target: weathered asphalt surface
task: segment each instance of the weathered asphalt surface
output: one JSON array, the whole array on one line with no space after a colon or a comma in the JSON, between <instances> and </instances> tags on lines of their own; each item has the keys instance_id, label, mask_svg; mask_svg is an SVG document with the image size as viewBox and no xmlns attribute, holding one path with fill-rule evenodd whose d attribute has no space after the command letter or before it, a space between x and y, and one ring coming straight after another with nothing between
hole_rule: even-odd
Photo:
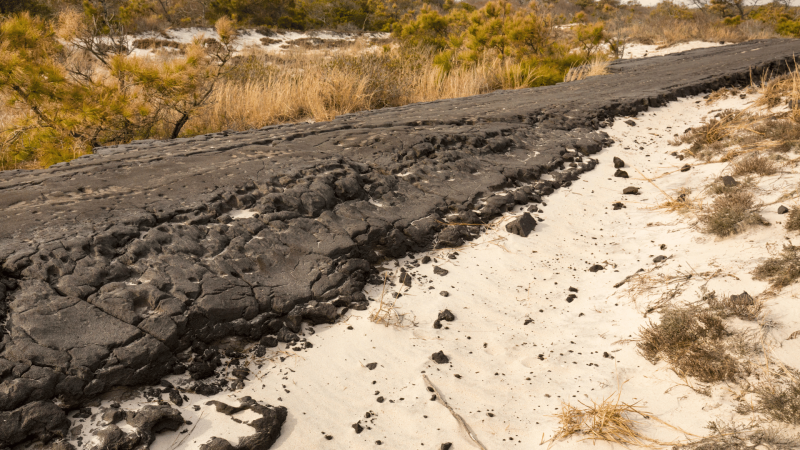
<instances>
[{"instance_id":1,"label":"weathered asphalt surface","mask_svg":"<svg viewBox=\"0 0 800 450\"><path fill-rule=\"evenodd\" d=\"M785 71L800 47L797 40L770 40L612 64L613 74L573 83L413 105L345 116L326 123L277 126L243 133L224 133L170 141L144 142L99 150L96 154L45 170L0 172L0 305L5 324L0 345L0 446L64 436L68 425L64 412L116 386L155 383L165 374L189 371L197 380L206 377L205 345L233 335L255 340L271 334L284 341L293 339L301 321L317 323L334 321L341 306L364 309L367 301L361 292L375 262L435 246L455 246L477 233L477 227L446 226L442 223L485 223L512 205L537 201L596 165L589 157L609 141L599 127L616 116L631 115L674 99L729 85L747 83L753 77ZM259 217L230 221L231 209L254 209ZM549 171L551 182L539 179Z\"/></svg>"}]
</instances>

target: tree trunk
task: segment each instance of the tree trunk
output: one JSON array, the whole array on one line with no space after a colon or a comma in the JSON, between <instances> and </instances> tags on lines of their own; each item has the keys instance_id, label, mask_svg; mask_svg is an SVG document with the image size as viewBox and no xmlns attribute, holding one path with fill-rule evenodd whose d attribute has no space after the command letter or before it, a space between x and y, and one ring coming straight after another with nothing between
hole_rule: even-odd
<instances>
[{"instance_id":1,"label":"tree trunk","mask_svg":"<svg viewBox=\"0 0 800 450\"><path fill-rule=\"evenodd\" d=\"M188 120L189 119L189 115L187 113L183 113L181 117L176 123L171 136L171 140L177 138L181 130Z\"/></svg>"}]
</instances>

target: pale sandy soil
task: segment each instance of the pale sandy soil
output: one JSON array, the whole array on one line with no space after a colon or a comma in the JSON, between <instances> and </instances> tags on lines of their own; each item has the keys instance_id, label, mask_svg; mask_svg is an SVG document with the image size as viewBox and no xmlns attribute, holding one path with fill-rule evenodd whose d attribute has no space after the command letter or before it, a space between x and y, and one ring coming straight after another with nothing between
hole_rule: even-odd
<instances>
[{"instance_id":1,"label":"pale sandy soil","mask_svg":"<svg viewBox=\"0 0 800 450\"><path fill-rule=\"evenodd\" d=\"M632 282L615 289L614 285L643 268L654 277L693 273L692 279L682 286L674 302L699 300L702 286L719 294L762 293L768 284L752 280L751 270L769 255L766 245L798 240L795 233L787 234L776 211L779 204L795 207L794 199L772 204L781 194L795 189L800 179L791 167L760 181L758 194L765 205L762 214L773 226L758 226L723 240L700 232L694 215L681 215L656 208L670 194L684 187L696 193L727 170L725 164L701 164L688 158L682 161L669 154L680 149L666 142L721 109L746 107L756 96L741 99L737 96L709 105L699 97L687 98L638 115L635 127L619 119L606 131L618 142L595 156L601 165L547 198L535 216L544 219L527 238L509 234L502 223L462 248L430 252L431 263L417 265L409 258L384 264L386 276L396 281L401 266L414 276L412 287L388 286L383 301L401 291L394 308L404 319L395 326L382 326L368 319L379 309L379 300L368 311L348 313L340 323L304 329L304 336L314 347L298 352L283 344L249 366L252 372L244 389L219 394L213 398L235 405L243 395L288 408L289 415L276 449L438 449L443 442L452 442L454 449L475 448L443 405L433 400L422 379L425 373L488 449L533 448L553 436L562 402L596 402L622 388L622 398L688 434L644 421L640 428L647 437L672 442L684 442L689 434L704 436L707 422L718 419L743 423L759 418L735 413L737 386L712 385L710 397L696 393L662 363L653 365L639 355L633 342L639 329L658 314L644 315L666 288L654 282L651 293L631 293ZM192 423L187 434L160 434L152 449L196 448L214 435L234 441L253 430L205 405L210 398L187 393L190 400L179 410ZM788 366L800 368L800 340L786 340L800 325L796 285L767 300L765 318L776 326L765 336L776 357ZM573 438L553 444L562 449L613 448L611 444ZM630 179L612 177L614 156L624 159ZM447 307L457 318L434 330L436 315ZM446 365L433 362L430 355L441 350L451 359ZM383 286L369 286L366 295L381 300ZM123 402L123 409L135 410L145 403L142 399ZM628 185L641 188L639 196L621 194ZM367 429L358 435L350 426L358 421ZM576 300L567 302L570 286L578 289ZM433 273L435 265L449 271L444 277ZM606 268L593 274L588 268L599 263ZM611 204L620 200L627 207L616 211ZM176 385L187 383L186 377L171 377ZM659 265L652 260L660 254L669 258ZM241 413L235 417L246 422L254 418ZM688 162L692 170L680 173L679 168ZM735 320L734 327L754 327ZM501 219L507 223L518 211Z\"/></svg>"},{"instance_id":2,"label":"pale sandy soil","mask_svg":"<svg viewBox=\"0 0 800 450\"><path fill-rule=\"evenodd\" d=\"M358 39L365 41L385 39L389 37L389 33L365 33L361 34L349 33L340 33L327 31L297 32L286 31L277 33L268 39L276 41L265 45L261 40L266 37L253 30L241 30L236 43L238 49L243 50L251 48L274 53L293 49L297 50L301 48L292 45L293 41L309 38L315 38L330 41L343 41L354 42ZM166 36L158 33L144 33L140 35L131 36L131 43L137 39L151 38L171 41L182 44L187 44L197 37L220 39L218 34L214 28L188 28L184 29L171 29L165 31ZM133 54L141 56L151 55L153 51L146 49L134 49Z\"/></svg>"},{"instance_id":3,"label":"pale sandy soil","mask_svg":"<svg viewBox=\"0 0 800 450\"><path fill-rule=\"evenodd\" d=\"M658 45L652 45L636 43L628 44L625 48L623 58L630 59L658 56L686 51L700 48L717 47L723 45L728 45L732 43L727 43L696 41L691 41L662 48Z\"/></svg>"}]
</instances>

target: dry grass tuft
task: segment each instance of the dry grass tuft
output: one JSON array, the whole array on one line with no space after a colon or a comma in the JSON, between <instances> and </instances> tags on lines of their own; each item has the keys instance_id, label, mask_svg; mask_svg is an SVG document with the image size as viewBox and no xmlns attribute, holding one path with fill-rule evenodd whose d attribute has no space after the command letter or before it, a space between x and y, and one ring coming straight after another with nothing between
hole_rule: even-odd
<instances>
[{"instance_id":1,"label":"dry grass tuft","mask_svg":"<svg viewBox=\"0 0 800 450\"><path fill-rule=\"evenodd\" d=\"M187 135L208 133L220 130L248 130L281 123L312 120L317 122L330 120L340 115L366 110L398 106L414 103L478 95L498 89L514 89L527 86L531 80L515 76L514 65L498 60L480 61L470 68L458 68L445 73L429 62L432 56L423 52L416 55L407 55L398 51L384 52L372 52L360 49L355 45L351 48L334 51L288 52L279 55L257 52L243 56L234 69L234 77L221 83L212 95L209 107L204 109L187 124Z\"/></svg>"},{"instance_id":2,"label":"dry grass tuft","mask_svg":"<svg viewBox=\"0 0 800 450\"><path fill-rule=\"evenodd\" d=\"M787 231L800 231L800 208L792 208L788 214L788 217L786 222L785 227Z\"/></svg>"},{"instance_id":3,"label":"dry grass tuft","mask_svg":"<svg viewBox=\"0 0 800 450\"><path fill-rule=\"evenodd\" d=\"M610 61L604 58L596 57L588 64L572 67L569 70L565 75L564 82L569 82L581 80L591 77L596 76L604 75L608 73L608 68Z\"/></svg>"},{"instance_id":4,"label":"dry grass tuft","mask_svg":"<svg viewBox=\"0 0 800 450\"><path fill-rule=\"evenodd\" d=\"M754 411L761 413L775 420L796 425L800 424L800 381L795 377L784 377L781 381L773 380L758 384L753 390L757 397L754 407Z\"/></svg>"},{"instance_id":5,"label":"dry grass tuft","mask_svg":"<svg viewBox=\"0 0 800 450\"><path fill-rule=\"evenodd\" d=\"M390 294L387 299L387 285L389 282L389 278L392 274L384 275L384 283L379 301L378 308L370 313L369 320L374 323L383 325L387 327L391 326L396 327L404 327L409 323L413 324L414 321L413 314L405 313L400 313L396 300L400 297L400 293Z\"/></svg>"},{"instance_id":6,"label":"dry grass tuft","mask_svg":"<svg viewBox=\"0 0 800 450\"><path fill-rule=\"evenodd\" d=\"M755 203L753 194L746 190L737 190L719 196L698 215L699 220L704 232L710 233L723 237L741 232L746 226L756 223L761 223L765 221L758 212L759 208Z\"/></svg>"},{"instance_id":7,"label":"dry grass tuft","mask_svg":"<svg viewBox=\"0 0 800 450\"><path fill-rule=\"evenodd\" d=\"M712 292L704 297L708 304L710 309L723 319L734 316L747 321L757 321L763 311L764 303L760 299L754 298L745 292L737 295L730 295L719 298Z\"/></svg>"},{"instance_id":8,"label":"dry grass tuft","mask_svg":"<svg viewBox=\"0 0 800 450\"><path fill-rule=\"evenodd\" d=\"M670 212L687 213L698 209L702 207L702 204L697 197L693 198L691 196L692 191L687 188L681 188L671 196L662 190L662 194L667 198L667 200L657 205L657 209L664 209Z\"/></svg>"},{"instance_id":9,"label":"dry grass tuft","mask_svg":"<svg viewBox=\"0 0 800 450\"><path fill-rule=\"evenodd\" d=\"M559 418L560 425L556 433L550 440L549 448L558 440L564 440L573 435L582 435L584 440L603 441L625 445L634 445L646 447L672 445L644 436L638 429L641 423L648 421L653 421L677 430L649 413L636 408L636 403L632 404L621 401L621 388L616 392L603 399L598 403L594 402L590 405L579 402L584 408L574 406L562 401L560 411L555 417Z\"/></svg>"},{"instance_id":10,"label":"dry grass tuft","mask_svg":"<svg viewBox=\"0 0 800 450\"><path fill-rule=\"evenodd\" d=\"M800 439L796 436L788 436L781 430L777 428L764 428L756 424L742 425L733 423L727 424L720 422L711 422L705 427L712 432L709 436L683 444L674 446L672 450L751 450L761 448L775 450L791 450L800 447Z\"/></svg>"},{"instance_id":11,"label":"dry grass tuft","mask_svg":"<svg viewBox=\"0 0 800 450\"><path fill-rule=\"evenodd\" d=\"M732 166L732 175L737 176L756 174L762 176L766 176L774 174L779 170L775 160L772 159L765 155L757 153L752 153L735 162Z\"/></svg>"},{"instance_id":12,"label":"dry grass tuft","mask_svg":"<svg viewBox=\"0 0 800 450\"><path fill-rule=\"evenodd\" d=\"M676 373L683 377L691 376L705 383L724 381L733 381L738 374L744 372L742 365L727 352L723 340L730 335L724 324L722 317L714 310L695 307L672 307L664 310L659 324L652 322L640 329L638 346L639 353L654 364L661 360L668 362Z\"/></svg>"},{"instance_id":13,"label":"dry grass tuft","mask_svg":"<svg viewBox=\"0 0 800 450\"><path fill-rule=\"evenodd\" d=\"M639 42L645 44L658 44L662 48L685 42L694 41L717 42L740 42L753 39L765 39L777 36L774 30L765 24L752 20L745 21L739 26L735 27L721 25L718 19L712 15L700 13L691 20L683 20L662 15L653 15L643 20L636 20L624 30L629 42Z\"/></svg>"},{"instance_id":14,"label":"dry grass tuft","mask_svg":"<svg viewBox=\"0 0 800 450\"><path fill-rule=\"evenodd\" d=\"M756 280L762 280L770 282L772 288L780 289L794 283L800 276L800 247L789 244L785 244L780 254L775 254L773 247L768 246L768 248L774 256L769 258L754 269L753 275Z\"/></svg>"}]
</instances>

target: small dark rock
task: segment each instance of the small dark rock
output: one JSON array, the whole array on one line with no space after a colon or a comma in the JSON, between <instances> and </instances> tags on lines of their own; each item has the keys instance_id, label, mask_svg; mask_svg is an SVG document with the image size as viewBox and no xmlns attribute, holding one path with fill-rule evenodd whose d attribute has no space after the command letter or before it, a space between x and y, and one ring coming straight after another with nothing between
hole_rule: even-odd
<instances>
[{"instance_id":1,"label":"small dark rock","mask_svg":"<svg viewBox=\"0 0 800 450\"><path fill-rule=\"evenodd\" d=\"M412 278L410 274L405 272L402 272L399 278L400 283L406 286L410 287L412 284Z\"/></svg>"},{"instance_id":2,"label":"small dark rock","mask_svg":"<svg viewBox=\"0 0 800 450\"><path fill-rule=\"evenodd\" d=\"M188 369L191 375L192 379L196 380L200 380L205 379L214 375L215 371L215 366L208 362L195 362L189 365Z\"/></svg>"},{"instance_id":3,"label":"small dark rock","mask_svg":"<svg viewBox=\"0 0 800 450\"><path fill-rule=\"evenodd\" d=\"M623 194L628 195L639 195L639 188L637 187L628 187L624 189L623 190Z\"/></svg>"},{"instance_id":4,"label":"small dark rock","mask_svg":"<svg viewBox=\"0 0 800 450\"><path fill-rule=\"evenodd\" d=\"M615 177L625 178L629 178L629 176L627 172L620 169L618 169L614 174Z\"/></svg>"},{"instance_id":5,"label":"small dark rock","mask_svg":"<svg viewBox=\"0 0 800 450\"><path fill-rule=\"evenodd\" d=\"M442 352L444 351L441 351L434 353L431 357L433 361L439 364L445 364L449 362L449 358Z\"/></svg>"},{"instance_id":6,"label":"small dark rock","mask_svg":"<svg viewBox=\"0 0 800 450\"><path fill-rule=\"evenodd\" d=\"M126 421L130 426L155 433L165 430L175 431L184 424L184 420L179 411L168 406L162 405L145 405L139 410L135 412L127 414Z\"/></svg>"},{"instance_id":7,"label":"small dark rock","mask_svg":"<svg viewBox=\"0 0 800 450\"><path fill-rule=\"evenodd\" d=\"M613 210L619 210L627 207L621 202L616 202L612 204L613 208Z\"/></svg>"},{"instance_id":8,"label":"small dark rock","mask_svg":"<svg viewBox=\"0 0 800 450\"><path fill-rule=\"evenodd\" d=\"M567 297L566 301L569 303L571 303L577 296L575 294L571 294Z\"/></svg>"},{"instance_id":9,"label":"small dark rock","mask_svg":"<svg viewBox=\"0 0 800 450\"><path fill-rule=\"evenodd\" d=\"M690 170L691 168L691 166L687 164L682 167L681 167L680 171L682 172L686 172Z\"/></svg>"},{"instance_id":10,"label":"small dark rock","mask_svg":"<svg viewBox=\"0 0 800 450\"><path fill-rule=\"evenodd\" d=\"M169 394L169 398L171 402L175 404L177 406L182 406L183 404L183 399L178 391L174 390L171 390Z\"/></svg>"},{"instance_id":11,"label":"small dark rock","mask_svg":"<svg viewBox=\"0 0 800 450\"><path fill-rule=\"evenodd\" d=\"M454 315L449 309L444 310L438 314L438 320L451 322L455 320L455 316Z\"/></svg>"},{"instance_id":12,"label":"small dark rock","mask_svg":"<svg viewBox=\"0 0 800 450\"><path fill-rule=\"evenodd\" d=\"M529 213L525 212L520 216L506 225L506 230L510 233L518 235L522 237L527 237L531 231L535 229L537 223Z\"/></svg>"},{"instance_id":13,"label":"small dark rock","mask_svg":"<svg viewBox=\"0 0 800 450\"><path fill-rule=\"evenodd\" d=\"M352 428L355 430L356 434L360 434L364 429L362 425L361 426L360 421L352 425Z\"/></svg>"},{"instance_id":14,"label":"small dark rock","mask_svg":"<svg viewBox=\"0 0 800 450\"><path fill-rule=\"evenodd\" d=\"M732 304L737 305L746 306L750 306L755 304L755 300L746 291L741 294L735 295L731 295L729 299Z\"/></svg>"},{"instance_id":15,"label":"small dark rock","mask_svg":"<svg viewBox=\"0 0 800 450\"><path fill-rule=\"evenodd\" d=\"M295 342L299 340L298 334L292 332L285 327L278 332L277 336L277 340L284 343Z\"/></svg>"},{"instance_id":16,"label":"small dark rock","mask_svg":"<svg viewBox=\"0 0 800 450\"><path fill-rule=\"evenodd\" d=\"M376 401L379 403L383 403L385 400L386 399L382 396L378 396L380 397L377 397Z\"/></svg>"},{"instance_id":17,"label":"small dark rock","mask_svg":"<svg viewBox=\"0 0 800 450\"><path fill-rule=\"evenodd\" d=\"M199 395L208 396L215 395L222 391L222 387L216 384L195 383L194 388L195 393Z\"/></svg>"},{"instance_id":18,"label":"small dark rock","mask_svg":"<svg viewBox=\"0 0 800 450\"><path fill-rule=\"evenodd\" d=\"M114 424L119 422L125 418L125 412L115 408L113 408L106 411L102 416L102 420L107 424Z\"/></svg>"},{"instance_id":19,"label":"small dark rock","mask_svg":"<svg viewBox=\"0 0 800 450\"><path fill-rule=\"evenodd\" d=\"M377 367L377 363L375 362L371 363L369 363L365 366L370 370L373 370Z\"/></svg>"},{"instance_id":20,"label":"small dark rock","mask_svg":"<svg viewBox=\"0 0 800 450\"><path fill-rule=\"evenodd\" d=\"M444 297L448 297L449 296L449 292L447 291L442 291L441 290L440 295Z\"/></svg>"},{"instance_id":21,"label":"small dark rock","mask_svg":"<svg viewBox=\"0 0 800 450\"><path fill-rule=\"evenodd\" d=\"M789 209L786 207L782 205L780 207L779 205L778 211L777 209L778 214L785 214L789 212Z\"/></svg>"},{"instance_id":22,"label":"small dark rock","mask_svg":"<svg viewBox=\"0 0 800 450\"><path fill-rule=\"evenodd\" d=\"M268 335L262 337L260 341L260 345L267 348L272 348L277 346L278 344L278 340L276 336Z\"/></svg>"},{"instance_id":23,"label":"small dark rock","mask_svg":"<svg viewBox=\"0 0 800 450\"><path fill-rule=\"evenodd\" d=\"M632 120L627 120L623 122L627 124L630 126L636 126L636 123Z\"/></svg>"},{"instance_id":24,"label":"small dark rock","mask_svg":"<svg viewBox=\"0 0 800 450\"><path fill-rule=\"evenodd\" d=\"M526 320L525 318L524 325L527 325L534 322L533 319L529 318L527 318Z\"/></svg>"},{"instance_id":25,"label":"small dark rock","mask_svg":"<svg viewBox=\"0 0 800 450\"><path fill-rule=\"evenodd\" d=\"M625 167L625 163L622 159L618 157L614 157L613 160L614 167L615 169L619 169L623 167Z\"/></svg>"},{"instance_id":26,"label":"small dark rock","mask_svg":"<svg viewBox=\"0 0 800 450\"><path fill-rule=\"evenodd\" d=\"M590 272L597 272L601 270L605 270L603 266L598 264L593 264L589 269Z\"/></svg>"},{"instance_id":27,"label":"small dark rock","mask_svg":"<svg viewBox=\"0 0 800 450\"><path fill-rule=\"evenodd\" d=\"M449 271L438 266L434 266L433 271L433 273L437 275L444 276L448 274L450 272Z\"/></svg>"},{"instance_id":28,"label":"small dark rock","mask_svg":"<svg viewBox=\"0 0 800 450\"><path fill-rule=\"evenodd\" d=\"M658 255L660 256L656 256L653 260L654 263L660 263L666 260L667 258L667 257L663 255Z\"/></svg>"},{"instance_id":29,"label":"small dark rock","mask_svg":"<svg viewBox=\"0 0 800 450\"><path fill-rule=\"evenodd\" d=\"M250 374L250 370L246 368L237 368L232 371L231 374L235 377L241 380L246 379L249 374Z\"/></svg>"},{"instance_id":30,"label":"small dark rock","mask_svg":"<svg viewBox=\"0 0 800 450\"><path fill-rule=\"evenodd\" d=\"M237 450L231 443L224 439L216 437L213 437L210 441L200 446L200 450Z\"/></svg>"},{"instance_id":31,"label":"small dark rock","mask_svg":"<svg viewBox=\"0 0 800 450\"><path fill-rule=\"evenodd\" d=\"M442 327L441 321L437 319L437 320L434 321L433 326L434 329L441 329Z\"/></svg>"},{"instance_id":32,"label":"small dark rock","mask_svg":"<svg viewBox=\"0 0 800 450\"><path fill-rule=\"evenodd\" d=\"M720 179L723 184L724 187L734 187L738 185L739 185L739 183L734 177L730 176L724 176L720 178Z\"/></svg>"},{"instance_id":33,"label":"small dark rock","mask_svg":"<svg viewBox=\"0 0 800 450\"><path fill-rule=\"evenodd\" d=\"M430 263L431 261L431 257L426 255L421 259L421 263L426 264Z\"/></svg>"},{"instance_id":34,"label":"small dark rock","mask_svg":"<svg viewBox=\"0 0 800 450\"><path fill-rule=\"evenodd\" d=\"M452 443L448 443L450 442L441 444L440 449L441 450L450 450L452 446Z\"/></svg>"},{"instance_id":35,"label":"small dark rock","mask_svg":"<svg viewBox=\"0 0 800 450\"><path fill-rule=\"evenodd\" d=\"M578 290L578 289L573 287L569 287L568 291L572 292L576 292L577 294Z\"/></svg>"}]
</instances>

